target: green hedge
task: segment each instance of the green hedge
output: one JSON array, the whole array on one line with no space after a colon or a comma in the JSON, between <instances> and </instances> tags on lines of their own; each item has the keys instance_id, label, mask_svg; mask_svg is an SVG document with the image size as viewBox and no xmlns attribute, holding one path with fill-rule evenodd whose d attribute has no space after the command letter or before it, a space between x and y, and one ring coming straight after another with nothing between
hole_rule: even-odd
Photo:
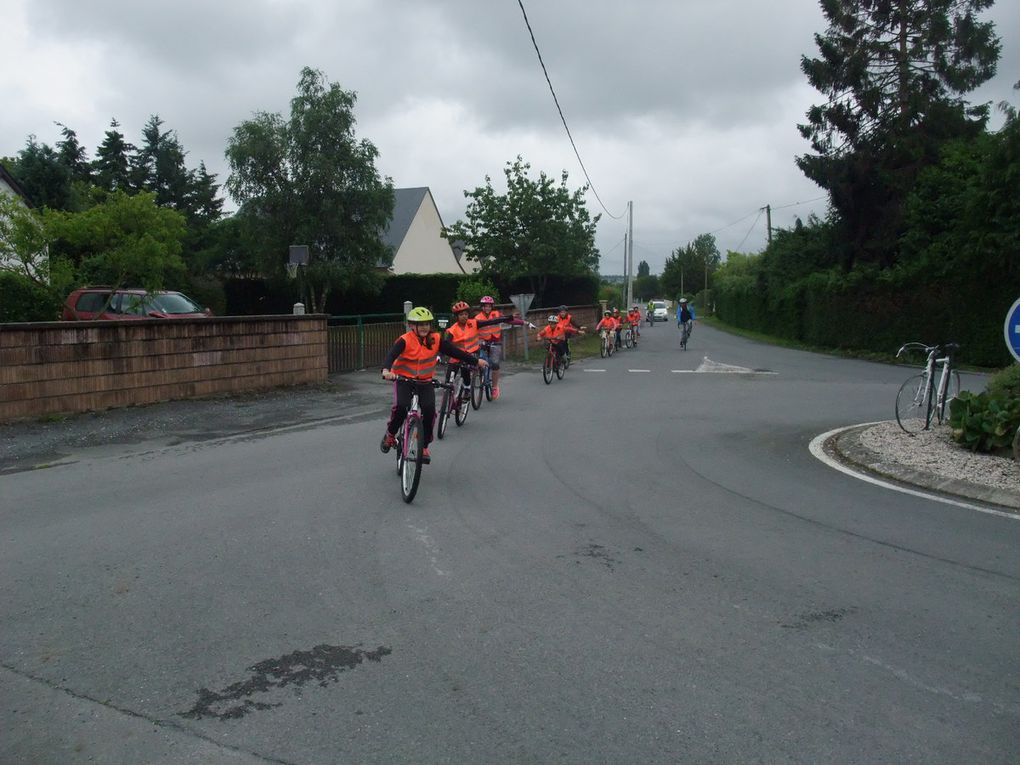
<instances>
[{"instance_id":1,"label":"green hedge","mask_svg":"<svg viewBox=\"0 0 1020 765\"><path fill-rule=\"evenodd\" d=\"M951 341L961 344L960 362L997 368L1007 365L1011 358L1003 340L1002 327L1006 312L1018 295L1018 287L992 274L974 273L928 280L912 275L878 270L843 273L836 271L817 273L770 291L759 274L741 274L716 281L716 311L721 320L732 325L826 348L862 350L892 353L908 340L933 344Z\"/></svg>"}]
</instances>

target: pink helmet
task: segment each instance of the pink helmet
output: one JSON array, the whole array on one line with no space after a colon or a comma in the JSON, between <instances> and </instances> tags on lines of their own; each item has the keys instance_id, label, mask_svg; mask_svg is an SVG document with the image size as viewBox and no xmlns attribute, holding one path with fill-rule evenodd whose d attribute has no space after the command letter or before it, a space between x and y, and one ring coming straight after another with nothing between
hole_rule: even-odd
<instances>
[{"instance_id":1,"label":"pink helmet","mask_svg":"<svg viewBox=\"0 0 1020 765\"><path fill-rule=\"evenodd\" d=\"M480 304L494 304L495 302L493 297L487 295L480 298Z\"/></svg>"}]
</instances>

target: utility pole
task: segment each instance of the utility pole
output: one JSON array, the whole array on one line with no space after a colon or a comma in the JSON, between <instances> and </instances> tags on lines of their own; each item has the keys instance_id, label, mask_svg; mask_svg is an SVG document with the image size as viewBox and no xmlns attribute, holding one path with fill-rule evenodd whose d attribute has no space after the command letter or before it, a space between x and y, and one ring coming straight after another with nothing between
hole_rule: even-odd
<instances>
[{"instance_id":1,"label":"utility pole","mask_svg":"<svg viewBox=\"0 0 1020 765\"><path fill-rule=\"evenodd\" d=\"M633 286L632 282L633 268L633 203L631 200L628 204L629 215L628 234L628 239L629 251L627 265L626 306L628 310L633 303Z\"/></svg>"},{"instance_id":2,"label":"utility pole","mask_svg":"<svg viewBox=\"0 0 1020 765\"><path fill-rule=\"evenodd\" d=\"M767 236L768 244L771 245L772 241L772 233L771 212L771 208L770 204L766 204L765 209L767 220Z\"/></svg>"},{"instance_id":3,"label":"utility pole","mask_svg":"<svg viewBox=\"0 0 1020 765\"><path fill-rule=\"evenodd\" d=\"M624 281L621 295L626 299L628 265L628 235L625 231L624 239L623 258L623 270L622 272Z\"/></svg>"}]
</instances>

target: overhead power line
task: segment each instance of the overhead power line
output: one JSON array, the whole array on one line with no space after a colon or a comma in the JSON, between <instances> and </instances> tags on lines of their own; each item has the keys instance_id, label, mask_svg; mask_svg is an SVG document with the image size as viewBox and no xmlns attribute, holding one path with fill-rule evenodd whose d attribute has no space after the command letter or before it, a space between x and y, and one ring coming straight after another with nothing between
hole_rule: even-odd
<instances>
[{"instance_id":1,"label":"overhead power line","mask_svg":"<svg viewBox=\"0 0 1020 765\"><path fill-rule=\"evenodd\" d=\"M625 213L616 216L610 212L602 201L586 169L570 131L549 76L523 4L523 0L518 0L519 5L541 66L560 117L575 154L589 186L605 213L614 219L621 219Z\"/></svg>"}]
</instances>

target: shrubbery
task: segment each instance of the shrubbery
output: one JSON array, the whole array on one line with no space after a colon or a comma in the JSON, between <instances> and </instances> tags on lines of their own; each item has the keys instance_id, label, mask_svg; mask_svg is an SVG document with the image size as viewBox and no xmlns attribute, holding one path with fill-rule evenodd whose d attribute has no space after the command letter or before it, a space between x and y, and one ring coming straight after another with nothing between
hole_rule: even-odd
<instances>
[{"instance_id":1,"label":"shrubbery","mask_svg":"<svg viewBox=\"0 0 1020 765\"><path fill-rule=\"evenodd\" d=\"M977 394L967 391L961 392L959 397L950 402L950 422L955 440L973 451L990 452L1008 448L1013 443L1020 426L1020 364L1013 364L991 376L985 392Z\"/></svg>"}]
</instances>

